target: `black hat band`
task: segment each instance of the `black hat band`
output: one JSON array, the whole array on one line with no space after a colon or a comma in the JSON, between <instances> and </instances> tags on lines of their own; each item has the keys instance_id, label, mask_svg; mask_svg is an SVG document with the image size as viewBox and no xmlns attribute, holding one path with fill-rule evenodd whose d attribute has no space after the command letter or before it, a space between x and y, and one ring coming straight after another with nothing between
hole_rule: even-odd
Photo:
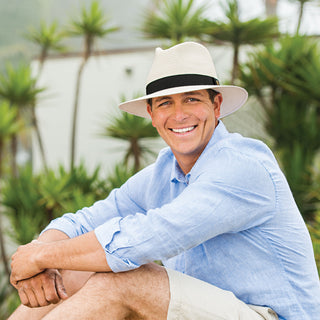
<instances>
[{"instance_id":1,"label":"black hat band","mask_svg":"<svg viewBox=\"0 0 320 320\"><path fill-rule=\"evenodd\" d=\"M194 74L182 74L178 75L170 76L158 79L149 83L146 88L146 93L147 95L163 90L171 88L184 86L203 85L220 85L219 80L213 77L208 76L204 75Z\"/></svg>"}]
</instances>

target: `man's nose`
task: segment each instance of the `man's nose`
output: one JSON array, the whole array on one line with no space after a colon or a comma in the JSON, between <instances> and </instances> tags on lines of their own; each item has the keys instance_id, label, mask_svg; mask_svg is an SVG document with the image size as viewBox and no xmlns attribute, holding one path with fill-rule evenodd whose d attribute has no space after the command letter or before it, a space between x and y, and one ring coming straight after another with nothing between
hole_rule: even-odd
<instances>
[{"instance_id":1,"label":"man's nose","mask_svg":"<svg viewBox=\"0 0 320 320\"><path fill-rule=\"evenodd\" d=\"M174 116L175 120L180 122L187 118L187 114L185 109L182 103L178 102L174 104Z\"/></svg>"}]
</instances>

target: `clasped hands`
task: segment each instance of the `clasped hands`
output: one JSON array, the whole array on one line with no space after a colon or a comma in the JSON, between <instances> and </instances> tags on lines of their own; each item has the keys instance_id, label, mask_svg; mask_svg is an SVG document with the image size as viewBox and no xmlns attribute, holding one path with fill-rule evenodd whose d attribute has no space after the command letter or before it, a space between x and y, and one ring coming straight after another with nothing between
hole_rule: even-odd
<instances>
[{"instance_id":1,"label":"clasped hands","mask_svg":"<svg viewBox=\"0 0 320 320\"><path fill-rule=\"evenodd\" d=\"M53 303L57 303L62 299L69 298L65 290L60 272L55 269L41 269L37 262L37 256L40 250L45 249L46 243L35 240L28 244L19 247L12 257L10 282L18 291L21 302L23 304L30 307L37 307L46 306Z\"/></svg>"}]
</instances>

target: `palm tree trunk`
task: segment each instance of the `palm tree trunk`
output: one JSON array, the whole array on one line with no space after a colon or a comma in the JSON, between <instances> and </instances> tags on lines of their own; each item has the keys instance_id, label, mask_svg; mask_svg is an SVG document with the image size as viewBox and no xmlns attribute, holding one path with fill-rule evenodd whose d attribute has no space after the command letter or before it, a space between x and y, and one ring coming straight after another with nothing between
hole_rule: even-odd
<instances>
[{"instance_id":1,"label":"palm tree trunk","mask_svg":"<svg viewBox=\"0 0 320 320\"><path fill-rule=\"evenodd\" d=\"M84 49L83 60L79 68L78 73L76 85L75 96L73 111L72 129L71 140L71 147L70 168L72 172L74 168L75 159L76 145L76 139L77 123L79 104L79 98L81 83L82 74L85 66L91 54L92 45L93 43L93 39L90 35L86 35L85 38L85 44Z\"/></svg>"},{"instance_id":2,"label":"palm tree trunk","mask_svg":"<svg viewBox=\"0 0 320 320\"><path fill-rule=\"evenodd\" d=\"M132 139L131 140L131 148L133 152L134 158L134 168L135 172L138 172L140 168L140 148L138 142L139 141L135 138L134 138Z\"/></svg>"},{"instance_id":3,"label":"palm tree trunk","mask_svg":"<svg viewBox=\"0 0 320 320\"><path fill-rule=\"evenodd\" d=\"M17 159L16 161L17 155L17 136L18 135L14 134L11 139L11 164L12 176L16 178L17 176L18 178L18 174Z\"/></svg>"},{"instance_id":4,"label":"palm tree trunk","mask_svg":"<svg viewBox=\"0 0 320 320\"><path fill-rule=\"evenodd\" d=\"M43 165L45 172L48 173L48 169L47 160L45 155L44 146L42 138L39 127L35 109L36 107L34 102L31 107L32 119L32 123L34 127L36 134L37 138ZM47 57L48 53L46 48L44 48L41 52L39 60L39 65L37 77L37 81L39 79L43 69L44 63Z\"/></svg>"},{"instance_id":5,"label":"palm tree trunk","mask_svg":"<svg viewBox=\"0 0 320 320\"><path fill-rule=\"evenodd\" d=\"M71 140L71 153L70 166L72 172L74 168L75 159L76 145L76 141L77 121L78 117L79 101L79 95L80 91L82 74L87 60L84 59L81 64L78 71L77 81L76 84L75 97L73 109L72 129Z\"/></svg>"},{"instance_id":6,"label":"palm tree trunk","mask_svg":"<svg viewBox=\"0 0 320 320\"><path fill-rule=\"evenodd\" d=\"M297 36L299 33L301 24L303 15L305 1L298 1L300 2L300 6L299 15L297 27L296 32Z\"/></svg>"},{"instance_id":7,"label":"palm tree trunk","mask_svg":"<svg viewBox=\"0 0 320 320\"><path fill-rule=\"evenodd\" d=\"M234 46L233 64L232 74L231 83L233 85L238 76L239 70L239 60L238 62L239 56L239 47L236 43Z\"/></svg>"},{"instance_id":8,"label":"palm tree trunk","mask_svg":"<svg viewBox=\"0 0 320 320\"><path fill-rule=\"evenodd\" d=\"M39 61L39 66L37 76L37 78L38 80L41 74L43 69L44 63L48 55L47 48L43 48L40 54Z\"/></svg>"},{"instance_id":9,"label":"palm tree trunk","mask_svg":"<svg viewBox=\"0 0 320 320\"><path fill-rule=\"evenodd\" d=\"M4 266L4 269L7 276L8 282L10 278L10 268L9 270L7 255L5 246L5 242L3 233L2 220L2 213L1 200L0 203L0 243L1 259ZM0 140L0 183L1 183L2 171L3 150L3 140ZM0 189L1 191L1 184L0 185ZM1 196L1 192L0 191L0 196Z\"/></svg>"},{"instance_id":10,"label":"palm tree trunk","mask_svg":"<svg viewBox=\"0 0 320 320\"><path fill-rule=\"evenodd\" d=\"M39 146L41 156L43 165L46 173L48 173L48 169L46 157L45 155L43 143L39 128L35 110L35 106L33 106L31 107L32 117L32 122L35 129L36 134Z\"/></svg>"}]
</instances>

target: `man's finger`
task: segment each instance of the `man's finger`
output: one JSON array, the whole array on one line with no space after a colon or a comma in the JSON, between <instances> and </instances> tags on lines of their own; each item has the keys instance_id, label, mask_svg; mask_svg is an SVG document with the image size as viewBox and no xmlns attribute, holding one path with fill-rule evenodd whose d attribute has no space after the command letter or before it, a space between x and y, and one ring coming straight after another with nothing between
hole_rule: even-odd
<instances>
[{"instance_id":1,"label":"man's finger","mask_svg":"<svg viewBox=\"0 0 320 320\"><path fill-rule=\"evenodd\" d=\"M23 287L20 287L16 290L18 290L18 292L21 303L22 304L26 306L30 306L29 300L25 292L24 291Z\"/></svg>"},{"instance_id":2,"label":"man's finger","mask_svg":"<svg viewBox=\"0 0 320 320\"><path fill-rule=\"evenodd\" d=\"M68 297L68 295L65 288L61 277L57 275L56 277L55 286L56 284L56 289L61 300L62 299L67 299Z\"/></svg>"},{"instance_id":3,"label":"man's finger","mask_svg":"<svg viewBox=\"0 0 320 320\"><path fill-rule=\"evenodd\" d=\"M56 288L55 279L55 272L50 270L47 270L46 272L41 275L42 285L46 299L49 303L57 304L60 300L60 298Z\"/></svg>"},{"instance_id":4,"label":"man's finger","mask_svg":"<svg viewBox=\"0 0 320 320\"><path fill-rule=\"evenodd\" d=\"M28 299L28 303L24 305L31 307L32 308L39 307L40 305L32 289L33 288L23 288L24 292Z\"/></svg>"}]
</instances>

